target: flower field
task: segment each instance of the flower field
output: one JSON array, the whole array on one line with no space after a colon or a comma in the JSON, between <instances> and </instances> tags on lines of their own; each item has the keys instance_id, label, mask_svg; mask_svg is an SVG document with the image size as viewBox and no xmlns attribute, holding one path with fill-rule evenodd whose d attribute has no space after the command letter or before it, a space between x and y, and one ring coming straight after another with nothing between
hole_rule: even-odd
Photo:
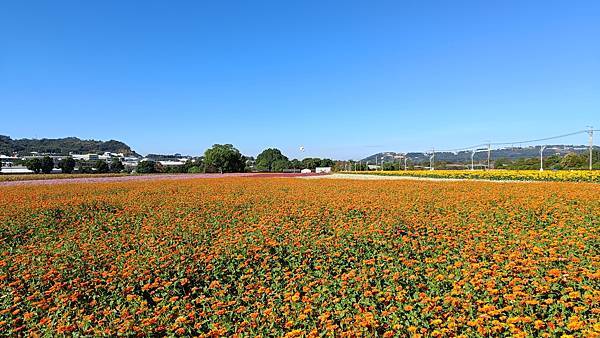
<instances>
[{"instance_id":1,"label":"flower field","mask_svg":"<svg viewBox=\"0 0 600 338\"><path fill-rule=\"evenodd\" d=\"M61 179L83 178L92 177L118 177L131 175L124 173L104 173L102 174L0 174L0 182L8 182L21 181L38 180Z\"/></svg>"},{"instance_id":2,"label":"flower field","mask_svg":"<svg viewBox=\"0 0 600 338\"><path fill-rule=\"evenodd\" d=\"M507 180L530 181L560 181L583 182L593 182L600 183L600 171L576 170L547 171L529 170L439 170L409 170L405 171L357 171L348 173L393 176L402 176L423 177L438 178L461 179Z\"/></svg>"},{"instance_id":3,"label":"flower field","mask_svg":"<svg viewBox=\"0 0 600 338\"><path fill-rule=\"evenodd\" d=\"M340 336L549 336L600 337L600 185L587 183L541 182L528 184L481 182L306 180L290 178L231 177L225 178L0 187L0 334L9 336L98 335L238 336Z\"/></svg>"}]
</instances>

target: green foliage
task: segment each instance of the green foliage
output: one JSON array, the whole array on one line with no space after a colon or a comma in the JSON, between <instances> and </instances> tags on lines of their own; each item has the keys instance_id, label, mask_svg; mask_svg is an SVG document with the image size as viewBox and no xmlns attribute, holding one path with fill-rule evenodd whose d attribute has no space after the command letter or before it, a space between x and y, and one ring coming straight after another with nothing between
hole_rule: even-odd
<instances>
[{"instance_id":1,"label":"green foliage","mask_svg":"<svg viewBox=\"0 0 600 338\"><path fill-rule=\"evenodd\" d=\"M196 166L192 166L187 169L187 173L201 173L203 172L203 168Z\"/></svg>"},{"instance_id":2,"label":"green foliage","mask_svg":"<svg viewBox=\"0 0 600 338\"><path fill-rule=\"evenodd\" d=\"M87 173L91 173L93 172L92 167L92 163L88 162L90 161L79 160L78 162L77 160L77 169L78 173L84 174Z\"/></svg>"},{"instance_id":3,"label":"green foliage","mask_svg":"<svg viewBox=\"0 0 600 338\"><path fill-rule=\"evenodd\" d=\"M53 168L54 168L54 163L53 159L48 156L45 156L41 159L40 164L41 168L40 168L42 173L47 174L51 173Z\"/></svg>"},{"instance_id":4,"label":"green foliage","mask_svg":"<svg viewBox=\"0 0 600 338\"><path fill-rule=\"evenodd\" d=\"M320 167L333 167L334 165L334 161L330 159L322 159L319 164Z\"/></svg>"},{"instance_id":5,"label":"green foliage","mask_svg":"<svg viewBox=\"0 0 600 338\"><path fill-rule=\"evenodd\" d=\"M317 167L335 167L335 163L334 161L330 159L310 158L306 158L302 160L303 168L307 168L313 170Z\"/></svg>"},{"instance_id":6,"label":"green foliage","mask_svg":"<svg viewBox=\"0 0 600 338\"><path fill-rule=\"evenodd\" d=\"M122 162L118 159L117 158L113 158L110 165L110 171L114 173L118 173L123 171L125 168Z\"/></svg>"},{"instance_id":7,"label":"green foliage","mask_svg":"<svg viewBox=\"0 0 600 338\"><path fill-rule=\"evenodd\" d=\"M114 140L104 141L88 140L84 140L74 137L51 139L16 139L14 140L7 136L0 135L0 154L5 154L10 155L16 152L22 155L29 154L33 152L61 154L66 155L71 152L76 153L98 153L109 152L122 153L126 155L137 155L126 143Z\"/></svg>"},{"instance_id":8,"label":"green foliage","mask_svg":"<svg viewBox=\"0 0 600 338\"><path fill-rule=\"evenodd\" d=\"M38 173L40 173L42 169L42 163L40 158L33 158L26 160L25 164L27 168L37 174Z\"/></svg>"},{"instance_id":9,"label":"green foliage","mask_svg":"<svg viewBox=\"0 0 600 338\"><path fill-rule=\"evenodd\" d=\"M277 160L272 163L271 171L274 172L281 172L285 169L289 169L290 167L290 162L286 159L279 159L281 160Z\"/></svg>"},{"instance_id":10,"label":"green foliage","mask_svg":"<svg viewBox=\"0 0 600 338\"><path fill-rule=\"evenodd\" d=\"M579 154L575 153L569 153L563 156L557 154L544 156L543 165L545 169L557 170L588 169L589 165L589 157L588 153L583 153ZM539 157L523 158L512 160L505 158L501 158L494 161L494 167L497 169L520 170L538 170L540 167L540 158ZM594 150L592 156L594 166L600 166L600 151Z\"/></svg>"},{"instance_id":11,"label":"green foliage","mask_svg":"<svg viewBox=\"0 0 600 338\"><path fill-rule=\"evenodd\" d=\"M103 160L97 160L94 166L96 170L96 173L105 173L109 172L110 169L108 164Z\"/></svg>"},{"instance_id":12,"label":"green foliage","mask_svg":"<svg viewBox=\"0 0 600 338\"><path fill-rule=\"evenodd\" d=\"M313 170L320 165L321 160L318 158L304 158L302 161L303 167L306 168Z\"/></svg>"},{"instance_id":13,"label":"green foliage","mask_svg":"<svg viewBox=\"0 0 600 338\"><path fill-rule=\"evenodd\" d=\"M136 170L137 173L153 173L157 172L156 163L156 162L147 160L149 161L140 161L137 167Z\"/></svg>"},{"instance_id":14,"label":"green foliage","mask_svg":"<svg viewBox=\"0 0 600 338\"><path fill-rule=\"evenodd\" d=\"M243 172L245 167L245 162L239 150L234 147L230 144L216 144L205 151L205 162L207 166L214 168L221 173L228 172Z\"/></svg>"},{"instance_id":15,"label":"green foliage","mask_svg":"<svg viewBox=\"0 0 600 338\"><path fill-rule=\"evenodd\" d=\"M281 171L288 167L288 158L282 154L280 150L275 148L270 148L265 150L258 155L256 159L256 167L259 171ZM277 161L278 170L274 170L274 165ZM280 167L283 166L283 168Z\"/></svg>"},{"instance_id":16,"label":"green foliage","mask_svg":"<svg viewBox=\"0 0 600 338\"><path fill-rule=\"evenodd\" d=\"M290 168L295 169L304 169L302 162L297 159L292 159L289 164Z\"/></svg>"},{"instance_id":17,"label":"green foliage","mask_svg":"<svg viewBox=\"0 0 600 338\"><path fill-rule=\"evenodd\" d=\"M562 158L561 163L563 167L568 168L581 168L585 166L588 162L587 163L588 156L575 154L576 153L569 153Z\"/></svg>"},{"instance_id":18,"label":"green foliage","mask_svg":"<svg viewBox=\"0 0 600 338\"><path fill-rule=\"evenodd\" d=\"M71 157L67 157L59 162L58 167L61 169L62 173L66 173L69 174L73 172L76 165L76 161Z\"/></svg>"}]
</instances>

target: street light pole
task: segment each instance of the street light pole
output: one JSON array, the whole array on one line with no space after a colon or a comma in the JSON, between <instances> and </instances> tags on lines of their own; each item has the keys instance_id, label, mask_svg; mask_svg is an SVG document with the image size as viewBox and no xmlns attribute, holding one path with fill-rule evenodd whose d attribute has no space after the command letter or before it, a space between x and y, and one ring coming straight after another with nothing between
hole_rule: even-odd
<instances>
[{"instance_id":1,"label":"street light pole","mask_svg":"<svg viewBox=\"0 0 600 338\"><path fill-rule=\"evenodd\" d=\"M490 166L491 152L491 145L492 144L488 143L487 160L487 170L490 170Z\"/></svg>"},{"instance_id":2,"label":"street light pole","mask_svg":"<svg viewBox=\"0 0 600 338\"><path fill-rule=\"evenodd\" d=\"M475 170L474 169L474 156L476 152L475 148L474 150L473 148L471 155L471 171Z\"/></svg>"},{"instance_id":3,"label":"street light pole","mask_svg":"<svg viewBox=\"0 0 600 338\"><path fill-rule=\"evenodd\" d=\"M434 169L435 154L435 150L436 149L432 148L432 155L430 157L430 170L433 171Z\"/></svg>"},{"instance_id":4,"label":"street light pole","mask_svg":"<svg viewBox=\"0 0 600 338\"><path fill-rule=\"evenodd\" d=\"M542 145L544 146L540 146L540 171L541 171L545 170L543 168L543 152L546 147L546 145Z\"/></svg>"}]
</instances>

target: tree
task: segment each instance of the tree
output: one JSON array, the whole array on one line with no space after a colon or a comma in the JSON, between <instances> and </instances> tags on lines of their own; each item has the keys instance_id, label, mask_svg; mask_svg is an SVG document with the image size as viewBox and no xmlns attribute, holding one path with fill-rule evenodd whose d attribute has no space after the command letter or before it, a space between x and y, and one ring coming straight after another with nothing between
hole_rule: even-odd
<instances>
[{"instance_id":1,"label":"tree","mask_svg":"<svg viewBox=\"0 0 600 338\"><path fill-rule=\"evenodd\" d=\"M91 166L89 162L88 161L79 160L77 163L78 173L92 173Z\"/></svg>"},{"instance_id":2,"label":"tree","mask_svg":"<svg viewBox=\"0 0 600 338\"><path fill-rule=\"evenodd\" d=\"M297 159L294 159L290 161L290 167L294 169L304 169L302 162Z\"/></svg>"},{"instance_id":3,"label":"tree","mask_svg":"<svg viewBox=\"0 0 600 338\"><path fill-rule=\"evenodd\" d=\"M216 168L220 173L229 172L243 172L245 165L243 158L239 150L234 147L230 144L216 144L205 151L205 161L206 165Z\"/></svg>"},{"instance_id":4,"label":"tree","mask_svg":"<svg viewBox=\"0 0 600 338\"><path fill-rule=\"evenodd\" d=\"M265 150L258 155L256 159L256 169L263 171L273 171L273 164L278 161L288 161L288 158L282 154L280 150L275 148L270 148ZM283 163L279 163L280 165Z\"/></svg>"},{"instance_id":5,"label":"tree","mask_svg":"<svg viewBox=\"0 0 600 338\"><path fill-rule=\"evenodd\" d=\"M124 166L121 161L117 158L113 158L110 165L110 171L114 173L118 173L123 171L125 169Z\"/></svg>"},{"instance_id":6,"label":"tree","mask_svg":"<svg viewBox=\"0 0 600 338\"><path fill-rule=\"evenodd\" d=\"M285 169L289 169L290 167L290 162L286 159L280 159L273 162L271 167L271 171L276 172L281 172Z\"/></svg>"},{"instance_id":7,"label":"tree","mask_svg":"<svg viewBox=\"0 0 600 338\"><path fill-rule=\"evenodd\" d=\"M105 173L109 172L109 165L103 160L97 160L94 167L95 167L97 173Z\"/></svg>"},{"instance_id":8,"label":"tree","mask_svg":"<svg viewBox=\"0 0 600 338\"><path fill-rule=\"evenodd\" d=\"M203 168L196 166L192 166L187 169L187 173L201 173L203 172Z\"/></svg>"},{"instance_id":9,"label":"tree","mask_svg":"<svg viewBox=\"0 0 600 338\"><path fill-rule=\"evenodd\" d=\"M317 167L320 166L321 160L318 158L304 158L302 161L303 166L306 168L313 170Z\"/></svg>"},{"instance_id":10,"label":"tree","mask_svg":"<svg viewBox=\"0 0 600 338\"><path fill-rule=\"evenodd\" d=\"M319 165L321 167L333 167L334 165L334 161L330 159L321 159Z\"/></svg>"},{"instance_id":11,"label":"tree","mask_svg":"<svg viewBox=\"0 0 600 338\"><path fill-rule=\"evenodd\" d=\"M565 155L561 161L561 165L565 168L569 169L582 168L585 166L586 162L589 159L585 156L579 155L575 153L569 153Z\"/></svg>"},{"instance_id":12,"label":"tree","mask_svg":"<svg viewBox=\"0 0 600 338\"><path fill-rule=\"evenodd\" d=\"M54 163L53 159L48 156L44 156L41 160L41 169L42 173L48 174L52 172L52 170L54 167Z\"/></svg>"},{"instance_id":13,"label":"tree","mask_svg":"<svg viewBox=\"0 0 600 338\"><path fill-rule=\"evenodd\" d=\"M64 173L69 174L73 172L76 165L76 161L71 157L67 157L59 162L58 166L61 170L63 174Z\"/></svg>"},{"instance_id":14,"label":"tree","mask_svg":"<svg viewBox=\"0 0 600 338\"><path fill-rule=\"evenodd\" d=\"M136 170L137 173L155 173L156 171L156 162L148 160L146 161L140 161L137 167Z\"/></svg>"},{"instance_id":15,"label":"tree","mask_svg":"<svg viewBox=\"0 0 600 338\"><path fill-rule=\"evenodd\" d=\"M40 173L42 166L41 159L37 158L31 158L26 161L25 164L27 168L37 174L38 173Z\"/></svg>"}]
</instances>

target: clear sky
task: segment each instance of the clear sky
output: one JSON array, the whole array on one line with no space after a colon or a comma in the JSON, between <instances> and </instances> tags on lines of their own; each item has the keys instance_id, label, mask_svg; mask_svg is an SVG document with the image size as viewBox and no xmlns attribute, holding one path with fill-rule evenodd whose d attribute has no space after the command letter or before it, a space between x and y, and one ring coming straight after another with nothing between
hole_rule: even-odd
<instances>
[{"instance_id":1,"label":"clear sky","mask_svg":"<svg viewBox=\"0 0 600 338\"><path fill-rule=\"evenodd\" d=\"M491 140L499 142L542 137L579 130L590 124L600 128L600 1L241 1L64 1L60 0L34 1L5 0L0 2L0 133L15 138L76 136L82 138L123 140L139 152L200 154L213 143L232 143L246 155L255 155L266 147L278 147L290 157L321 156L340 159L361 158L379 151L419 151L429 149L462 147ZM587 143L585 134L564 142ZM298 146L305 145L306 152L299 155Z\"/></svg>"}]
</instances>

